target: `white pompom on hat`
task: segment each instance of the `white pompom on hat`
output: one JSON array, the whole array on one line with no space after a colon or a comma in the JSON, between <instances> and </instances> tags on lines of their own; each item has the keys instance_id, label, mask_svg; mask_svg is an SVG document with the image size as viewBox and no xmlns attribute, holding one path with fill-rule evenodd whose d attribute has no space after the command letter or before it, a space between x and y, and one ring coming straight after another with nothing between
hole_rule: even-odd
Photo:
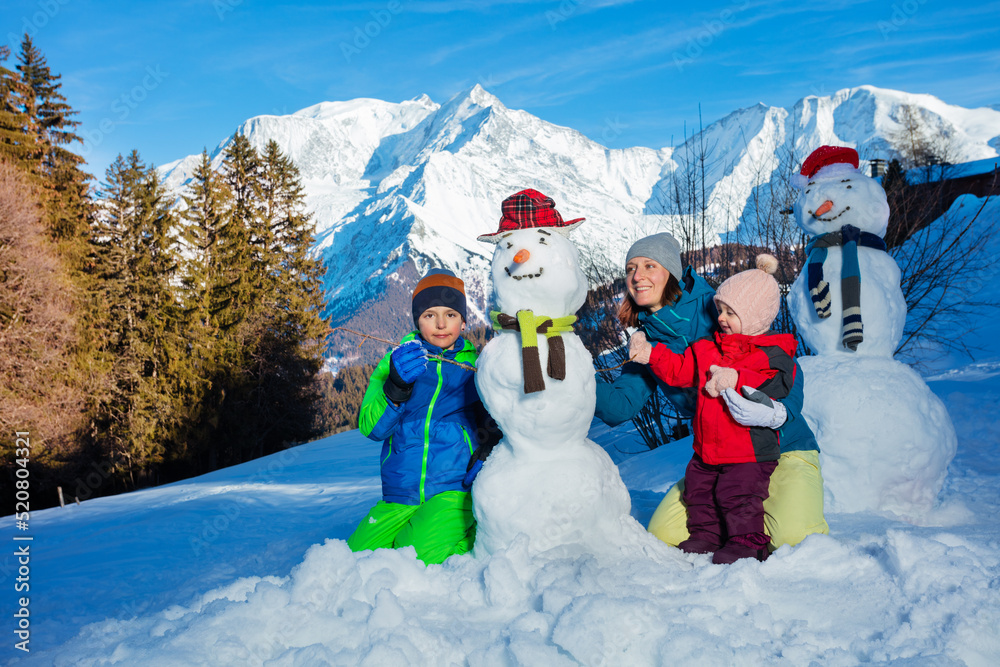
<instances>
[{"instance_id":1,"label":"white pompom on hat","mask_svg":"<svg viewBox=\"0 0 1000 667\"><path fill-rule=\"evenodd\" d=\"M780 306L780 289L774 276L778 267L778 261L774 256L765 253L757 256L755 268L733 275L719 286L714 297L717 305L721 302L729 306L740 319L743 334L753 336L762 334L768 331L778 313Z\"/></svg>"}]
</instances>

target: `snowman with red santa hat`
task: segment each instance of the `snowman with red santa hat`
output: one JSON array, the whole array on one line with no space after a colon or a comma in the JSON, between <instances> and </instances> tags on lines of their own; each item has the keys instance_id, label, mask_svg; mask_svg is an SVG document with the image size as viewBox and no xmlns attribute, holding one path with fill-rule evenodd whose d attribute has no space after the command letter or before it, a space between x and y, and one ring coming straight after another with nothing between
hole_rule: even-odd
<instances>
[{"instance_id":1,"label":"snowman with red santa hat","mask_svg":"<svg viewBox=\"0 0 1000 667\"><path fill-rule=\"evenodd\" d=\"M531 188L505 198L498 232L481 235L478 240L495 244L491 272L495 310L491 314L496 335L486 344L477 362L476 384L479 394L504 436L487 459L472 486L473 510L478 525L474 553L481 557L520 543L528 554L617 556L630 545L655 552L660 545L630 514L631 499L614 463L603 449L587 437L595 411L596 393L592 357L573 330L576 314L585 301L589 285L580 267L578 250L568 236L584 219L564 221L552 199Z\"/></svg>"},{"instance_id":2,"label":"snowman with red santa hat","mask_svg":"<svg viewBox=\"0 0 1000 667\"><path fill-rule=\"evenodd\" d=\"M815 356L799 358L805 381L805 401L802 412L819 440L828 511L874 511L891 513L912 520L923 520L935 506L949 464L956 451L957 439L947 410L915 371L892 358L901 339L908 309L900 287L900 270L883 242L890 211L882 185L860 172L858 153L850 147L822 146L807 158L794 184L802 191L793 207L797 223L810 237L805 265L792 286L787 299L799 332Z\"/></svg>"}]
</instances>

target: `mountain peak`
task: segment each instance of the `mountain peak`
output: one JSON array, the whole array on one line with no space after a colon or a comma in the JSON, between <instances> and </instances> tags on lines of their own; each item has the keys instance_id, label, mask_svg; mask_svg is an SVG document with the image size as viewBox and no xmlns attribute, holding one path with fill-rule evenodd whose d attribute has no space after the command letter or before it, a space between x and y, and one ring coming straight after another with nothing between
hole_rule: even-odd
<instances>
[{"instance_id":1,"label":"mountain peak","mask_svg":"<svg viewBox=\"0 0 1000 667\"><path fill-rule=\"evenodd\" d=\"M504 108L499 99L485 89L477 82L474 86L456 96L456 99L467 99L471 102L481 107L497 107Z\"/></svg>"},{"instance_id":2,"label":"mountain peak","mask_svg":"<svg viewBox=\"0 0 1000 667\"><path fill-rule=\"evenodd\" d=\"M409 101L429 108L437 106L429 96L425 92Z\"/></svg>"}]
</instances>

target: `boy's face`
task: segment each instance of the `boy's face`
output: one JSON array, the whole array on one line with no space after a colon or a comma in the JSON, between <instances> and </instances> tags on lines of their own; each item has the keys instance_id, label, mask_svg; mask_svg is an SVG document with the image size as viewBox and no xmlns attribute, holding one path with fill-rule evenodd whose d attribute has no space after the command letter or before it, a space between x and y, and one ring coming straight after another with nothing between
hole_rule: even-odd
<instances>
[{"instance_id":1,"label":"boy's face","mask_svg":"<svg viewBox=\"0 0 1000 667\"><path fill-rule=\"evenodd\" d=\"M741 321L735 312L724 302L718 301L717 304L719 311L718 323L723 334L738 334L742 333L742 325Z\"/></svg>"},{"instance_id":2,"label":"boy's face","mask_svg":"<svg viewBox=\"0 0 1000 667\"><path fill-rule=\"evenodd\" d=\"M418 329L421 336L424 340L443 349L449 349L455 344L462 331L464 322L460 313L454 309L443 306L435 306L427 309L421 314L418 320Z\"/></svg>"}]
</instances>

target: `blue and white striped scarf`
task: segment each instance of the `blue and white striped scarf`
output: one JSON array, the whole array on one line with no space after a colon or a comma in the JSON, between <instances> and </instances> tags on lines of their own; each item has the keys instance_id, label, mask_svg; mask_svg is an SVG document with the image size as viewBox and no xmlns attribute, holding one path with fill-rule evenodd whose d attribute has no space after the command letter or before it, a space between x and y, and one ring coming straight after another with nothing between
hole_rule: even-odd
<instances>
[{"instance_id":1,"label":"blue and white striped scarf","mask_svg":"<svg viewBox=\"0 0 1000 667\"><path fill-rule=\"evenodd\" d=\"M843 246L841 280L843 315L842 344L853 352L863 340L863 327L860 302L861 278L858 257L858 245L885 251L887 246L881 237L850 225L844 225L841 230L824 234L813 239L807 246L807 276L810 295L818 316L823 319L831 316L831 300L828 282L824 279L823 266L827 256L827 247Z\"/></svg>"}]
</instances>

